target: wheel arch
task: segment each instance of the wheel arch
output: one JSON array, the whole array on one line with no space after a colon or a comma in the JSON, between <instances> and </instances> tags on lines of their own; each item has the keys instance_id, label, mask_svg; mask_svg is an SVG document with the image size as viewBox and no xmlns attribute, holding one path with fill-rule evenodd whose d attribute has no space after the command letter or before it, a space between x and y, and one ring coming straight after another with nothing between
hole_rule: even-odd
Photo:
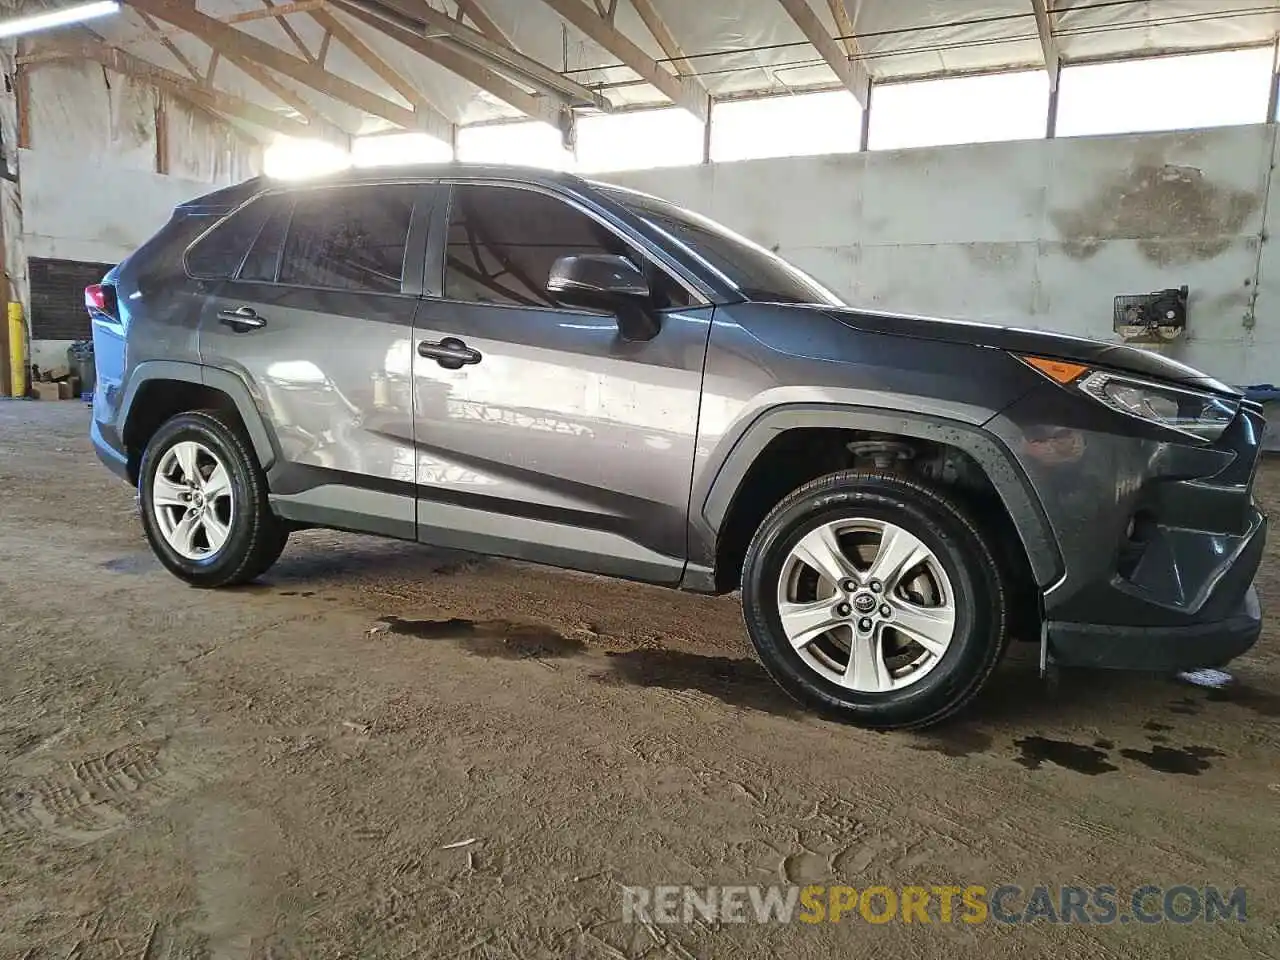
<instances>
[{"instance_id":1,"label":"wheel arch","mask_svg":"<svg viewBox=\"0 0 1280 960\"><path fill-rule=\"evenodd\" d=\"M136 483L138 467L145 444L164 421L183 411L210 407L235 414L241 423L263 470L270 469L277 457L277 448L273 437L245 382L230 372L191 362L162 360L141 362L134 370L120 406L121 437L127 454L130 480Z\"/></svg>"},{"instance_id":2,"label":"wheel arch","mask_svg":"<svg viewBox=\"0 0 1280 960\"><path fill-rule=\"evenodd\" d=\"M704 495L696 501L694 523L714 545L716 561L708 583L689 586L707 586L718 592L731 588L732 570L722 569L726 534L732 535L735 516L762 470L754 469L769 463L763 458L792 436L825 432L842 436L851 432L915 440L956 450L972 459L998 497L1012 525L1033 578L1042 589L1060 578L1064 565L1052 529L1038 496L1021 468L1001 441L977 425L930 415L886 409L815 403L782 405L763 412L742 430L718 468ZM847 462L825 464L820 457L806 472L805 481L846 466ZM833 448L842 453L842 444Z\"/></svg>"}]
</instances>

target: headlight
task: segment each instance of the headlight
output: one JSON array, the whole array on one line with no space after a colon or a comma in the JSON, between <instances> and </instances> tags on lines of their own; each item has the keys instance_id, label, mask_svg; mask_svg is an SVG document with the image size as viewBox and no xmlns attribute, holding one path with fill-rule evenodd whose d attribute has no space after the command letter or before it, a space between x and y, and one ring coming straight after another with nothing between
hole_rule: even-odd
<instances>
[{"instance_id":1,"label":"headlight","mask_svg":"<svg viewBox=\"0 0 1280 960\"><path fill-rule=\"evenodd\" d=\"M1104 371L1091 371L1082 364L1028 355L1018 355L1021 360L1061 386L1077 389L1117 412L1166 427L1201 440L1210 442L1219 438L1233 420L1239 408L1239 401L1210 392Z\"/></svg>"},{"instance_id":2,"label":"headlight","mask_svg":"<svg viewBox=\"0 0 1280 960\"><path fill-rule=\"evenodd\" d=\"M1220 437L1235 416L1239 406L1239 402L1216 394L1096 370L1077 382L1078 389L1118 412L1164 426L1206 441L1212 441Z\"/></svg>"}]
</instances>

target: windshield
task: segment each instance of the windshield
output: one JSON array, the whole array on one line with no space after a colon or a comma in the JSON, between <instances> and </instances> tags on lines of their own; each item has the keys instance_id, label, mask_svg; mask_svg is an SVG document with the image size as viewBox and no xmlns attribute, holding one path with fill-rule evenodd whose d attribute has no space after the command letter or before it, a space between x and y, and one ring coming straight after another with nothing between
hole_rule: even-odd
<instances>
[{"instance_id":1,"label":"windshield","mask_svg":"<svg viewBox=\"0 0 1280 960\"><path fill-rule=\"evenodd\" d=\"M748 299L756 301L844 306L841 300L811 277L771 252L710 219L654 197L607 185L597 185L604 193L655 229L674 239L717 271Z\"/></svg>"}]
</instances>

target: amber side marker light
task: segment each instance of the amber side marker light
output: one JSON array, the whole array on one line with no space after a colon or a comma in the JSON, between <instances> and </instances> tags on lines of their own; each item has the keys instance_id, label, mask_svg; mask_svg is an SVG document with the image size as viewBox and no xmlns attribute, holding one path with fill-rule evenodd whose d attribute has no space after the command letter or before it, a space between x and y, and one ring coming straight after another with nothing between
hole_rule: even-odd
<instances>
[{"instance_id":1,"label":"amber side marker light","mask_svg":"<svg viewBox=\"0 0 1280 960\"><path fill-rule=\"evenodd\" d=\"M1071 383L1090 369L1086 366L1081 364L1041 357L1020 355L1021 360L1057 383L1065 385Z\"/></svg>"}]
</instances>

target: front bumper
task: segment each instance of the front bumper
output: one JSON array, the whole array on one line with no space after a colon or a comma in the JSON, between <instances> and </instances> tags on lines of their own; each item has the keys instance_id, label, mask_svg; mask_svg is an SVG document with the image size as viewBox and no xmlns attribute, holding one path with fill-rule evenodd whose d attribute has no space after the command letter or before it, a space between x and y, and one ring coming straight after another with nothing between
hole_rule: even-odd
<instances>
[{"instance_id":1,"label":"front bumper","mask_svg":"<svg viewBox=\"0 0 1280 960\"><path fill-rule=\"evenodd\" d=\"M1256 589L1250 586L1234 612L1227 618L1214 622L1160 627L1113 626L1049 621L1047 626L1051 662L1070 666L1159 671L1177 671L1219 666L1249 650L1257 642L1261 629L1261 613Z\"/></svg>"},{"instance_id":2,"label":"front bumper","mask_svg":"<svg viewBox=\"0 0 1280 960\"><path fill-rule=\"evenodd\" d=\"M1220 665L1249 649L1259 638L1262 617L1253 584L1265 547L1267 520L1254 503L1252 491L1264 422L1256 405L1244 404L1224 436L1212 444L1200 444L1120 421L1097 405L1052 387L1029 395L989 425L1014 453L1038 494L1062 555L1061 577L1043 586L1042 611L1050 660L1067 665L1148 670L1179 670Z\"/></svg>"}]
</instances>

